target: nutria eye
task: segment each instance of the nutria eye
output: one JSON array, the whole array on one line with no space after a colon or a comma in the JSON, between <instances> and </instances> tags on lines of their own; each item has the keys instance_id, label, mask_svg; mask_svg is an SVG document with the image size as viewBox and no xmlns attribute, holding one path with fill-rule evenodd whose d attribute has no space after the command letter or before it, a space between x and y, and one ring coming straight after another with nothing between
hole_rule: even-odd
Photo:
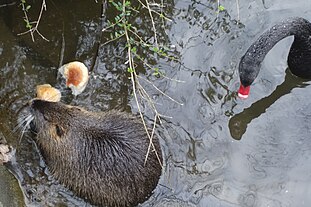
<instances>
[{"instance_id":1,"label":"nutria eye","mask_svg":"<svg viewBox=\"0 0 311 207\"><path fill-rule=\"evenodd\" d=\"M59 137L60 137L64 134L64 130L60 127L58 125L54 126L56 127L56 132Z\"/></svg>"}]
</instances>

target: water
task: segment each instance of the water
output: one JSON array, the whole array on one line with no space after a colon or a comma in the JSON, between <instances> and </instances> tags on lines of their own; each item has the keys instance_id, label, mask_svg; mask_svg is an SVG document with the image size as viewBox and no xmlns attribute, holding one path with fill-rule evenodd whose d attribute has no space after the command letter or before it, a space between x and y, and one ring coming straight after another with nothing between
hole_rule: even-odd
<instances>
[{"instance_id":1,"label":"water","mask_svg":"<svg viewBox=\"0 0 311 207\"><path fill-rule=\"evenodd\" d=\"M280 42L267 56L258 77L252 87L250 97L244 101L237 99L236 93L239 83L237 67L240 58L252 42L265 30L271 27L274 23L290 16L301 16L310 20L311 3L300 0L294 2L288 0L239 2L239 11L236 6L236 1L221 2L226 11L217 12L217 1L191 1L182 0L168 3L167 15L175 21L165 24L166 32L159 31L159 38L178 55L180 61L171 61L151 55L146 57L148 61L165 72L168 77L184 81L180 82L151 76L151 72L139 65L140 74L154 81L154 84L183 105L176 104L146 83L148 91L156 101L159 113L173 118L163 118L163 125L158 127L157 133L161 136L161 142L167 164L155 193L143 206L210 206L214 207L257 206L311 206L311 178L308 173L311 169L310 163L311 149L309 120L311 116L310 101L305 94L311 93L309 83L293 76L287 70L286 57L293 38L288 38ZM17 123L17 118L23 105L34 96L35 85L49 83L62 89L64 102L82 106L94 110L108 110L114 108L136 113L137 109L131 91L131 85L128 78L125 54L122 41L100 46L97 53L99 39L106 40L107 32L101 38L98 31L102 28L100 17L101 5L94 2L48 2L39 30L51 41L47 42L36 35L36 43L32 42L29 35L17 36L18 33L25 31L20 9L16 4L0 8L0 56L0 131L9 143L17 148L16 165L12 168L19 182L11 177L3 186L16 186L10 195L14 195L14 200L24 201L29 206L90 206L56 182L49 173L32 140L31 135L27 134L19 144L20 136L11 132ZM80 60L92 69L91 79L86 91L75 99L57 77L57 69L62 62ZM148 14L142 13L134 20L140 26L142 34L152 36ZM142 107L148 121L153 119L152 110ZM40 6L36 0L31 9L35 17ZM7 203L12 197L0 197L0 205ZM11 176L7 173L0 177L0 182ZM115 14L108 12L107 18L111 18ZM19 194L19 184L24 195ZM5 168L0 169L7 172Z\"/></svg>"}]
</instances>

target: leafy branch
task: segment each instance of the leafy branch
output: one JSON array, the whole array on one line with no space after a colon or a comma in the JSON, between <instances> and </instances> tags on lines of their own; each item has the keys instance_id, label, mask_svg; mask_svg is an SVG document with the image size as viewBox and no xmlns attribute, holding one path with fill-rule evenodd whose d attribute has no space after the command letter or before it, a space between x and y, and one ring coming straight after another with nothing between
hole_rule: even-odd
<instances>
[{"instance_id":1,"label":"leafy branch","mask_svg":"<svg viewBox=\"0 0 311 207\"><path fill-rule=\"evenodd\" d=\"M29 20L28 13L31 7L31 5L27 4L26 0L21 0L20 6L22 7L22 10L24 14L24 20L26 24L25 26L27 30L27 31L17 34L19 35L23 35L29 33L30 33L33 42L35 41L34 34L37 33L38 33L41 38L47 41L50 41L42 35L39 31L38 29L39 25L43 12L44 11L46 11L46 4L45 0L42 0L42 2L40 12L37 20L32 22L30 19Z\"/></svg>"},{"instance_id":2,"label":"leafy branch","mask_svg":"<svg viewBox=\"0 0 311 207\"><path fill-rule=\"evenodd\" d=\"M109 1L119 13L114 18L113 22L108 21L108 26L102 30L106 31L112 27L115 31L110 33L110 40L103 44L107 44L111 42L125 37L125 48L127 48L127 59L126 63L128 66L127 72L129 72L134 97L138 110L141 119L150 141L149 147L146 156L145 161L147 161L150 152L155 151L159 162L162 166L162 161L160 160L152 141L155 131L156 125L158 122L162 124L161 118L166 117L158 112L155 102L145 89L141 81L152 86L157 91L161 94L177 104L181 105L183 104L175 100L160 89L147 79L139 75L137 71L137 65L135 61L138 61L152 71L154 76L167 78L173 80L165 76L164 72L160 71L158 67L151 66L146 59L138 53L143 51L156 54L160 57L166 58L170 60L176 60L175 55L169 55L169 49L164 46L159 46L157 30L157 26L155 22L155 15L163 20L170 21L163 13L162 10L163 5L156 4L152 4L147 0L138 0L140 11L132 6L131 2L129 0L115 1L111 0ZM144 38L138 34L138 30L131 22L131 18L136 14L143 10L145 8L148 13L152 26L153 37ZM140 103L140 100L144 100L154 113L153 126L151 132L148 128L144 120ZM151 7L156 7L161 9L161 12L156 11ZM182 82L177 80L175 81Z\"/></svg>"}]
</instances>

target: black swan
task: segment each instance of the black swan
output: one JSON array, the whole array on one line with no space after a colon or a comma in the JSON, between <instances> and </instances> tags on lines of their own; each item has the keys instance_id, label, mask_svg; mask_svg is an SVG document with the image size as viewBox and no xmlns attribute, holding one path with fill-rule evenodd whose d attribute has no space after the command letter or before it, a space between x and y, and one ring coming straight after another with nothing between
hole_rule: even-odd
<instances>
[{"instance_id":1,"label":"black swan","mask_svg":"<svg viewBox=\"0 0 311 207\"><path fill-rule=\"evenodd\" d=\"M239 64L239 73L241 84L237 95L241 98L247 98L250 90L250 86L258 75L262 62L266 55L273 47L277 43L284 38L290 36L294 36L294 40L291 46L287 60L290 71L295 75L302 78L309 79L311 78L311 23L307 20L303 18L299 17L292 17L277 24L262 34L248 49L242 58Z\"/></svg>"}]
</instances>

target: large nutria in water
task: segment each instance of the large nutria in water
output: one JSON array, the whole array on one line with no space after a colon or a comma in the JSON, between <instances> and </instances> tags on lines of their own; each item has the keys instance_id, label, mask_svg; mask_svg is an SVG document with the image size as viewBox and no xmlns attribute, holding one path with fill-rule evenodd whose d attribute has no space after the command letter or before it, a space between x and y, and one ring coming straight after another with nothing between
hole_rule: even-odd
<instances>
[{"instance_id":1,"label":"large nutria in water","mask_svg":"<svg viewBox=\"0 0 311 207\"><path fill-rule=\"evenodd\" d=\"M146 200L150 195L157 184L161 173L161 166L159 161L162 161L161 150L157 139L154 136L153 143L157 151L157 156L154 150L150 152L146 164L145 157L150 143L143 125L139 119L127 113L114 111L96 113L87 111L81 108L67 105L59 102L51 102L35 99L30 102L31 113L34 117L34 123L37 133L36 141L50 171L58 180L82 198L86 198L91 203L100 206L134 206Z\"/></svg>"}]
</instances>

